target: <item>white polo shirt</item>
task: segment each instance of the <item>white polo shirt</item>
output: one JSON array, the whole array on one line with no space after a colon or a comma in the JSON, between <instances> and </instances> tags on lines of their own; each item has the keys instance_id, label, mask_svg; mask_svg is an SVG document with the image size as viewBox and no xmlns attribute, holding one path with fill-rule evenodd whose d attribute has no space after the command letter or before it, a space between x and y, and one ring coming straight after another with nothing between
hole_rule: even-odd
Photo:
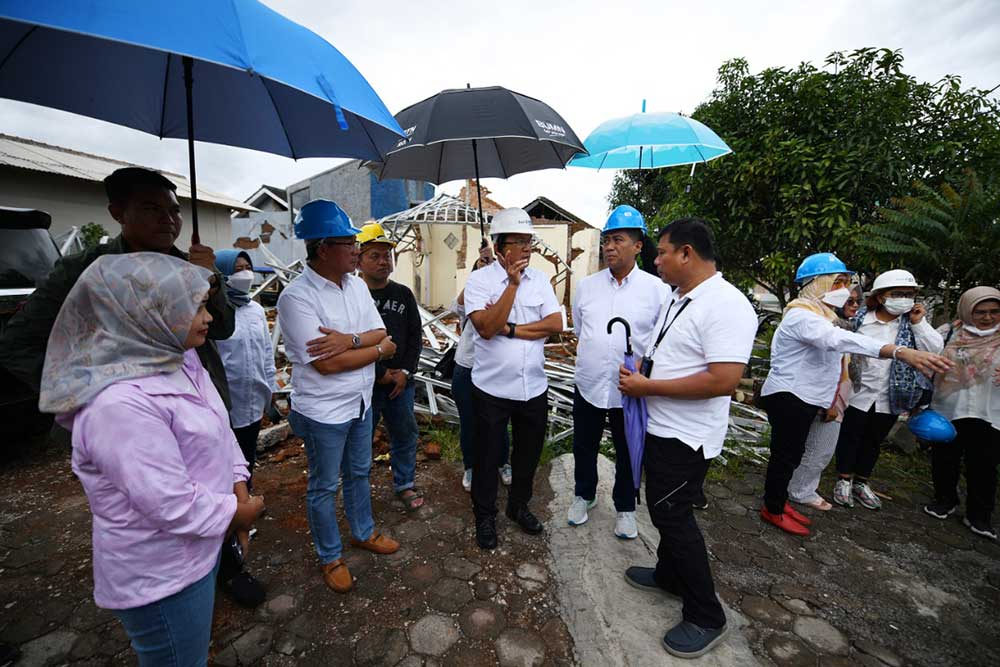
<instances>
[{"instance_id":1,"label":"white polo shirt","mask_svg":"<svg viewBox=\"0 0 1000 667\"><path fill-rule=\"evenodd\" d=\"M833 404L842 372L842 361L844 353L877 357L884 344L876 339L842 329L820 315L803 308L795 307L787 310L772 338L770 370L761 390L762 396L785 392L791 393L806 403L825 410Z\"/></svg>"},{"instance_id":2,"label":"white polo shirt","mask_svg":"<svg viewBox=\"0 0 1000 667\"><path fill-rule=\"evenodd\" d=\"M582 279L576 289L573 308L573 322L578 341L575 375L575 384L582 397L591 405L603 409L620 408L622 403L618 385L619 367L623 361L626 347L624 326L615 324L611 334L607 332L608 321L615 317L621 317L629 323L631 331L631 341L636 363L643 356L662 307L670 297L670 288L659 278L635 266L619 285L609 268Z\"/></svg>"},{"instance_id":3,"label":"white polo shirt","mask_svg":"<svg viewBox=\"0 0 1000 667\"><path fill-rule=\"evenodd\" d=\"M359 276L343 275L342 287L324 278L307 266L301 275L283 290L277 303L278 317L284 339L286 355L293 364L293 387L291 397L294 410L311 419L326 424L341 424L358 417L370 407L374 380L374 363L355 370L327 375L320 374L310 362L316 358L307 355L307 341L320 337L319 327L331 328L343 333L355 334L385 328L366 283Z\"/></svg>"},{"instance_id":4,"label":"white polo shirt","mask_svg":"<svg viewBox=\"0 0 1000 667\"><path fill-rule=\"evenodd\" d=\"M652 332L650 348L664 325L664 320L668 315L672 324L654 354L651 378L655 380L680 378L706 371L710 363L747 363L751 354L757 327L757 316L746 296L717 273L683 297L675 290ZM659 396L647 396L648 432L661 438L676 438L696 450L702 446L705 459L713 458L721 452L728 426L731 397L727 396L690 400ZM690 302L681 311L685 301Z\"/></svg>"},{"instance_id":5,"label":"white polo shirt","mask_svg":"<svg viewBox=\"0 0 1000 667\"><path fill-rule=\"evenodd\" d=\"M507 337L503 331L489 340L483 339L476 330L473 334L474 343L473 384L480 390L492 396L511 400L526 401L543 393L548 386L544 368L544 338L531 341ZM523 274L507 321L519 324L535 322L561 310L546 273L529 267ZM508 283L507 273L497 261L470 274L465 287L465 309L469 315L485 309L487 305L497 303ZM470 321L467 326L475 328Z\"/></svg>"}]
</instances>

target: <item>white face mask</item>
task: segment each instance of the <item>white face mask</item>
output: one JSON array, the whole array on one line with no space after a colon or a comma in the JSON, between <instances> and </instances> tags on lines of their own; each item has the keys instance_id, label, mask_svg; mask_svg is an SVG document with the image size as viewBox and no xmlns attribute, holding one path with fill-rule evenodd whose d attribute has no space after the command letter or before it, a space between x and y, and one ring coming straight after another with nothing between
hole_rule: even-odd
<instances>
[{"instance_id":1,"label":"white face mask","mask_svg":"<svg viewBox=\"0 0 1000 667\"><path fill-rule=\"evenodd\" d=\"M250 270L244 270L233 274L227 279L227 283L231 288L244 293L248 292L252 286L254 278L254 273Z\"/></svg>"},{"instance_id":2,"label":"white face mask","mask_svg":"<svg viewBox=\"0 0 1000 667\"><path fill-rule=\"evenodd\" d=\"M1000 325L987 329L980 329L972 325L966 324L962 327L967 332L977 336L984 337L993 335L1000 329Z\"/></svg>"},{"instance_id":3,"label":"white face mask","mask_svg":"<svg viewBox=\"0 0 1000 667\"><path fill-rule=\"evenodd\" d=\"M915 300L912 298L890 298L885 301L884 305L887 311L894 316L898 316L910 312L913 308L915 304Z\"/></svg>"},{"instance_id":4,"label":"white face mask","mask_svg":"<svg viewBox=\"0 0 1000 667\"><path fill-rule=\"evenodd\" d=\"M839 288L839 289L824 293L821 297L822 302L834 308L842 308L850 297L851 291L846 288Z\"/></svg>"}]
</instances>

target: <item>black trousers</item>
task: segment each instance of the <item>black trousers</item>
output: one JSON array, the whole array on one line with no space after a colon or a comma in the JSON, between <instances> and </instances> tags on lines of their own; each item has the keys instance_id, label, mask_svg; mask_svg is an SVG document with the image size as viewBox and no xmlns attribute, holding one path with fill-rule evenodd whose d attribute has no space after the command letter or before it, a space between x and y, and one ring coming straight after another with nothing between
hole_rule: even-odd
<instances>
[{"instance_id":1,"label":"black trousers","mask_svg":"<svg viewBox=\"0 0 1000 667\"><path fill-rule=\"evenodd\" d=\"M788 485L795 470L801 462L811 425L822 408L805 402L791 392L780 392L762 397L762 402L767 414L771 430L770 455L766 474L764 494L764 505L771 514L782 514L788 498Z\"/></svg>"},{"instance_id":2,"label":"black trousers","mask_svg":"<svg viewBox=\"0 0 1000 667\"><path fill-rule=\"evenodd\" d=\"M879 456L881 445L898 419L897 415L878 413L874 405L866 412L850 406L846 409L836 448L836 464L837 472L842 475L851 475L866 479L870 478Z\"/></svg>"},{"instance_id":3,"label":"black trousers","mask_svg":"<svg viewBox=\"0 0 1000 667\"><path fill-rule=\"evenodd\" d=\"M612 494L615 507L617 512L633 512L636 506L636 496L628 447L625 434L622 408L603 409L592 405L575 389L573 409L573 442L575 495L590 501L595 498L598 481L597 460L601 440L606 422L610 422L613 443L615 450L615 481Z\"/></svg>"},{"instance_id":4,"label":"black trousers","mask_svg":"<svg viewBox=\"0 0 1000 667\"><path fill-rule=\"evenodd\" d=\"M990 522L994 508L997 489L997 469L1000 462L1000 432L983 419L966 418L953 421L958 436L952 442L935 444L932 449L932 475L936 500L950 504L959 504L957 491L962 461L964 457L967 489L966 515L970 520L975 519Z\"/></svg>"},{"instance_id":5,"label":"black trousers","mask_svg":"<svg viewBox=\"0 0 1000 667\"><path fill-rule=\"evenodd\" d=\"M532 497L533 478L540 459L547 427L547 391L526 401L509 400L487 394L473 385L476 408L476 447L471 494L476 521L496 515L498 485L497 472L505 445L505 435L509 422L512 430L510 457L512 480L507 503L513 507L526 506Z\"/></svg>"},{"instance_id":6,"label":"black trousers","mask_svg":"<svg viewBox=\"0 0 1000 667\"><path fill-rule=\"evenodd\" d=\"M644 460L647 505L653 525L657 528L660 538L654 577L661 586L681 596L683 600L683 618L703 628L720 628L726 624L724 612L716 596L705 542L695 518L692 503L698 497L710 462L704 458L702 447L696 450L677 439L659 437L646 433Z\"/></svg>"},{"instance_id":7,"label":"black trousers","mask_svg":"<svg viewBox=\"0 0 1000 667\"><path fill-rule=\"evenodd\" d=\"M261 419L246 426L232 429L242 452L249 465L248 467L251 477L256 463L257 440L261 429ZM248 479L248 488L251 482Z\"/></svg>"}]
</instances>

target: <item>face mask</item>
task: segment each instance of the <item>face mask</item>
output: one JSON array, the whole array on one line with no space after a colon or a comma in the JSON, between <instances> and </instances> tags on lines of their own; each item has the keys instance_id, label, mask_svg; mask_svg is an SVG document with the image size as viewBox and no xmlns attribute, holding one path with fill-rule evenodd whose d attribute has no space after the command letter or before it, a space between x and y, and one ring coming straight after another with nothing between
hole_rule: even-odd
<instances>
[{"instance_id":1,"label":"face mask","mask_svg":"<svg viewBox=\"0 0 1000 667\"><path fill-rule=\"evenodd\" d=\"M980 329L972 325L966 324L962 327L967 332L977 336L984 337L993 335L1000 329L1000 325L987 329Z\"/></svg>"},{"instance_id":2,"label":"face mask","mask_svg":"<svg viewBox=\"0 0 1000 667\"><path fill-rule=\"evenodd\" d=\"M891 315L898 316L907 313L912 310L915 304L915 300L912 298L890 298L885 301L884 305L886 309Z\"/></svg>"},{"instance_id":3,"label":"face mask","mask_svg":"<svg viewBox=\"0 0 1000 667\"><path fill-rule=\"evenodd\" d=\"M824 293L821 297L821 301L826 304L835 308L843 308L851 294L850 290L846 288L839 288L839 289Z\"/></svg>"},{"instance_id":4,"label":"face mask","mask_svg":"<svg viewBox=\"0 0 1000 667\"><path fill-rule=\"evenodd\" d=\"M228 286L240 292L248 293L254 281L254 273L250 270L245 270L232 274L227 280Z\"/></svg>"}]
</instances>

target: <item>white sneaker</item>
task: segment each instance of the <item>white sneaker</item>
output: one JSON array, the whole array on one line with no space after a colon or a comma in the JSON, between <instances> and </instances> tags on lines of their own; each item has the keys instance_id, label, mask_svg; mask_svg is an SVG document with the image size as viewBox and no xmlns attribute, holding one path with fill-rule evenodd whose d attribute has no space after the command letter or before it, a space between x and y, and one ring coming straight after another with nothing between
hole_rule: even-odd
<instances>
[{"instance_id":1,"label":"white sneaker","mask_svg":"<svg viewBox=\"0 0 1000 667\"><path fill-rule=\"evenodd\" d=\"M581 497L576 496L569 509L567 520L570 525L581 525L587 522L588 518L588 510L592 508L596 505L596 499L588 501Z\"/></svg>"},{"instance_id":2,"label":"white sneaker","mask_svg":"<svg viewBox=\"0 0 1000 667\"><path fill-rule=\"evenodd\" d=\"M472 469L465 469L462 482L463 487L466 492L471 492L472 482Z\"/></svg>"},{"instance_id":3,"label":"white sneaker","mask_svg":"<svg viewBox=\"0 0 1000 667\"><path fill-rule=\"evenodd\" d=\"M512 483L512 468L508 463L500 467L499 472L501 479L502 484L505 486L510 486Z\"/></svg>"},{"instance_id":4,"label":"white sneaker","mask_svg":"<svg viewBox=\"0 0 1000 667\"><path fill-rule=\"evenodd\" d=\"M635 516L635 512L618 512L615 528L615 535L622 539L634 539L638 537L637 525Z\"/></svg>"},{"instance_id":5,"label":"white sneaker","mask_svg":"<svg viewBox=\"0 0 1000 667\"><path fill-rule=\"evenodd\" d=\"M882 508L882 502L873 491L868 483L853 483L853 495L860 503L864 508L875 510Z\"/></svg>"},{"instance_id":6,"label":"white sneaker","mask_svg":"<svg viewBox=\"0 0 1000 667\"><path fill-rule=\"evenodd\" d=\"M852 485L851 480L845 479L840 479L835 483L834 494L834 502L839 505L851 508L854 508L854 499L852 493Z\"/></svg>"}]
</instances>

